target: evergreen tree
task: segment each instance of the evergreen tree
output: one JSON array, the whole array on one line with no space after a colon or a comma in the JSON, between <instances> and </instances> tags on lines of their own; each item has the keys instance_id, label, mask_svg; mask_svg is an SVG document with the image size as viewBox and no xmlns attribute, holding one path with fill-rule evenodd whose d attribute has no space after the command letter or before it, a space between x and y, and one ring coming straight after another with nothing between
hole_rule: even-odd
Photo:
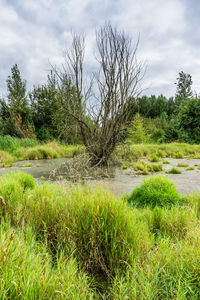
<instances>
[{"instance_id":1,"label":"evergreen tree","mask_svg":"<svg viewBox=\"0 0 200 300\"><path fill-rule=\"evenodd\" d=\"M33 136L33 128L31 124L31 111L28 102L26 94L26 81L21 79L20 71L16 63L11 69L11 76L8 76L7 83L7 91L8 89L7 102L5 99L1 99L1 108L0 106L1 116L2 120L4 121L2 131L7 134L22 137L29 137Z\"/></svg>"},{"instance_id":2,"label":"evergreen tree","mask_svg":"<svg viewBox=\"0 0 200 300\"><path fill-rule=\"evenodd\" d=\"M192 78L190 74L187 74L182 71L179 73L179 77L177 79L177 83L175 83L177 86L175 98L175 103L177 108L178 107L188 99L192 97L192 88L191 90L192 82Z\"/></svg>"}]
</instances>

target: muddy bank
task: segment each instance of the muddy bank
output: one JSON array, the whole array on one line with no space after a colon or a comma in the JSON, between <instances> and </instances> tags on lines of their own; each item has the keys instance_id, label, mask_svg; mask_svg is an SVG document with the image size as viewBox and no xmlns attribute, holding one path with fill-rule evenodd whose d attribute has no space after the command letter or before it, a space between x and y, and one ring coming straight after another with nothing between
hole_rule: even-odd
<instances>
[{"instance_id":1,"label":"muddy bank","mask_svg":"<svg viewBox=\"0 0 200 300\"><path fill-rule=\"evenodd\" d=\"M200 170L198 170L197 165L200 165L200 159L168 159L171 164L163 164L163 172L161 172L164 176L168 176L176 185L178 189L181 194L185 194L190 193L194 191L200 191ZM103 188L111 190L115 195L119 196L125 193L129 193L138 185L145 179L155 174L145 175L135 175L133 171L128 169L123 171L120 167L115 167L112 178L107 178L96 180L87 180L87 184L94 186L100 186ZM21 161L16 163L15 167L9 168L0 168L0 176L6 173L13 171L19 170L24 171L30 174L34 177L40 182L45 180L49 180L49 178L51 171L68 160L69 159L63 158L58 159L48 160L37 160ZM195 170L188 171L184 168L178 168L183 172L180 174L167 174L166 172L170 170L171 168L177 166L179 162L184 162L191 166L195 166ZM26 163L31 163L33 167L21 167ZM56 181L63 181L63 177L61 175L60 178L56 178Z\"/></svg>"}]
</instances>

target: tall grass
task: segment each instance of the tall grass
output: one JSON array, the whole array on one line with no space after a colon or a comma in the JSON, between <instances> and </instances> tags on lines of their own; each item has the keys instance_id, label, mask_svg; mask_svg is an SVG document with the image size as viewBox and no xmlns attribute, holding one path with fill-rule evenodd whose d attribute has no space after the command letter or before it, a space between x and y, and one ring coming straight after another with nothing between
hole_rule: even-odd
<instances>
[{"instance_id":1,"label":"tall grass","mask_svg":"<svg viewBox=\"0 0 200 300\"><path fill-rule=\"evenodd\" d=\"M18 172L0 177L0 294L3 299L168 299L200 299L200 289L199 269L200 261L199 249L200 241L200 226L199 222L200 200L199 194L195 194L185 197L184 206L178 205L182 199L168 178L156 177L158 194L156 195L155 178L147 182L151 189L150 193L145 184L141 186L140 195L149 205L145 205L135 208L128 206L126 200L116 198L109 192L88 187L78 186L66 190L54 185L49 184L37 185L32 177L24 173ZM164 195L164 201L159 199Z\"/></svg>"},{"instance_id":2,"label":"tall grass","mask_svg":"<svg viewBox=\"0 0 200 300\"><path fill-rule=\"evenodd\" d=\"M2 165L2 167L12 167L14 162L21 160L30 160L47 159L51 159L63 157L70 158L68 157L73 157L84 152L84 147L79 145L63 145L59 143L54 141L44 144L40 144L37 140L33 139L23 139L15 138L8 136L0 136L0 162Z\"/></svg>"},{"instance_id":3,"label":"tall grass","mask_svg":"<svg viewBox=\"0 0 200 300\"><path fill-rule=\"evenodd\" d=\"M169 144L138 144L127 146L119 146L116 150L116 155L120 158L122 158L128 160L133 160L143 158L148 158L151 160L153 154L153 157L168 158L166 157L177 158L181 158L185 157L192 158L200 158L200 145L194 145L183 143L171 143Z\"/></svg>"},{"instance_id":4,"label":"tall grass","mask_svg":"<svg viewBox=\"0 0 200 300\"><path fill-rule=\"evenodd\" d=\"M9 136L1 136L0 134L0 149L4 151L11 153L15 150L21 147L25 148L37 146L40 143L35 139L23 138L25 139L16 138Z\"/></svg>"},{"instance_id":5,"label":"tall grass","mask_svg":"<svg viewBox=\"0 0 200 300\"><path fill-rule=\"evenodd\" d=\"M84 299L95 299L95 292L92 291L89 285L91 280L79 269L76 260L72 257L67 258L61 253L57 259L55 265L53 266L51 257L44 245L37 243L31 228L26 228L25 232L19 231L14 229L7 224L2 223L0 227L0 255L1 275L0 294L2 299Z\"/></svg>"}]
</instances>

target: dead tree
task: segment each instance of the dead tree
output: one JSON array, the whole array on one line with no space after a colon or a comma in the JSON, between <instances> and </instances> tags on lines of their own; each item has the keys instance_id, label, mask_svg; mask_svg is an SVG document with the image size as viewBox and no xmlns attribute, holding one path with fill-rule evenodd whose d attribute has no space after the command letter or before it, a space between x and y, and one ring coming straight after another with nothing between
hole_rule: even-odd
<instances>
[{"instance_id":1,"label":"dead tree","mask_svg":"<svg viewBox=\"0 0 200 300\"><path fill-rule=\"evenodd\" d=\"M130 111L130 101L136 98L141 91L140 86L140 82L144 74L143 64L137 61L136 55L138 47L139 38L134 46L131 39L124 33L114 28L109 24L105 24L96 34L97 55L96 57L99 67L97 71L92 76L88 84L88 77L84 72L84 57L85 47L84 38L79 35L73 34L73 40L71 49L66 54L66 63L63 68L64 72L57 72L58 77L62 82L67 79L71 81L75 87L74 101L77 107L71 104L67 106L68 114L76 121L79 126L82 140L91 158L92 165L106 165L110 157L117 145L120 141L121 131L126 124Z\"/></svg>"}]
</instances>

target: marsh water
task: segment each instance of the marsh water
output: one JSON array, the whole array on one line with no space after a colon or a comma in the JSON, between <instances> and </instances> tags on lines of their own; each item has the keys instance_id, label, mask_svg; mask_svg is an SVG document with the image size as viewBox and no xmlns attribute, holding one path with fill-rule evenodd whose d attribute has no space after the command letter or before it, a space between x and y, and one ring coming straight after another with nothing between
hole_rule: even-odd
<instances>
[{"instance_id":1,"label":"marsh water","mask_svg":"<svg viewBox=\"0 0 200 300\"><path fill-rule=\"evenodd\" d=\"M169 177L176 185L178 189L181 194L185 194L190 193L194 191L200 191L200 170L198 170L197 165L200 165L200 159L173 159L168 158L169 164L163 164L163 175ZM133 170L129 169L123 170L119 167L114 167L116 168L112 168L112 176L108 178L99 179L95 180L88 179L86 183L95 186L100 186L103 188L108 189L116 195L119 196L125 193L129 193L138 185L145 179L153 175L152 174L146 175L136 175ZM24 171L30 174L37 179L38 182L49 181L64 182L64 176L60 176L55 178L50 177L51 172L69 159L63 158L58 159L46 160L47 159L39 160L33 160L16 162L14 167L10 168L0 168L0 176L6 173L19 170ZM183 172L180 174L166 174L171 168L176 166L180 162L184 162L191 166L195 166L195 170L188 171L184 168L178 168ZM32 166L30 167L23 167L23 165L31 162Z\"/></svg>"}]
</instances>

